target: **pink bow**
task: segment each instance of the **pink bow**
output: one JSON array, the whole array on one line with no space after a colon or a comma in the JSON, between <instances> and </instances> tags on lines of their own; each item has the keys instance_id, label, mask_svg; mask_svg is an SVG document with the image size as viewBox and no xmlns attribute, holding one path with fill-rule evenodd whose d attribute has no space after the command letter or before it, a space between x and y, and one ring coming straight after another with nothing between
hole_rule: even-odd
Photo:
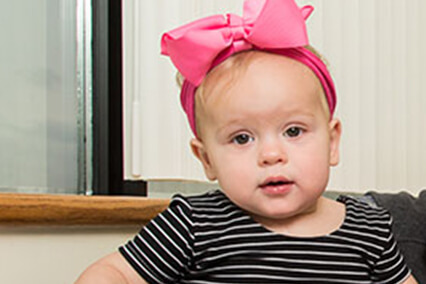
<instances>
[{"instance_id":1,"label":"pink bow","mask_svg":"<svg viewBox=\"0 0 426 284\"><path fill-rule=\"evenodd\" d=\"M293 0L245 0L243 17L233 14L219 15L203 18L180 27L164 34L161 41L161 53L170 57L173 63L182 75L195 86L199 86L207 73L211 68L234 53L255 47L259 49L290 48L308 45L308 39L305 25L305 21L313 10L313 6L298 7Z\"/></svg>"}]
</instances>

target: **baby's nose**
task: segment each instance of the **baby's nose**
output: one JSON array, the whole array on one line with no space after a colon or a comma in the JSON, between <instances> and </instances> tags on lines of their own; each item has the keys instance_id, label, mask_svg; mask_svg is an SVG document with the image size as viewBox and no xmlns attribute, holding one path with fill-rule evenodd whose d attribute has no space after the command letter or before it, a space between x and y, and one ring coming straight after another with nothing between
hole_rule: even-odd
<instances>
[{"instance_id":1,"label":"baby's nose","mask_svg":"<svg viewBox=\"0 0 426 284\"><path fill-rule=\"evenodd\" d=\"M273 165L279 163L285 163L288 161L288 157L284 146L280 140L278 139L275 140L266 142L261 145L261 148L259 154L259 165L262 166L266 166Z\"/></svg>"}]
</instances>

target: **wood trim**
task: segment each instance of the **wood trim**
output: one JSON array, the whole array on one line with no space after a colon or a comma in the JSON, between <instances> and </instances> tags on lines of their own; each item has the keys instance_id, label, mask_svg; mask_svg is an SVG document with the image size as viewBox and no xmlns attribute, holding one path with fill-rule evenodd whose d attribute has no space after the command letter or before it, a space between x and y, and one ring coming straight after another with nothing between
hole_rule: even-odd
<instances>
[{"instance_id":1,"label":"wood trim","mask_svg":"<svg viewBox=\"0 0 426 284\"><path fill-rule=\"evenodd\" d=\"M51 226L64 225L68 226L77 225L144 225L167 207L169 203L169 199L153 199L144 197L104 196L55 195L43 194L24 194L0 193L0 226L30 225Z\"/></svg>"}]
</instances>

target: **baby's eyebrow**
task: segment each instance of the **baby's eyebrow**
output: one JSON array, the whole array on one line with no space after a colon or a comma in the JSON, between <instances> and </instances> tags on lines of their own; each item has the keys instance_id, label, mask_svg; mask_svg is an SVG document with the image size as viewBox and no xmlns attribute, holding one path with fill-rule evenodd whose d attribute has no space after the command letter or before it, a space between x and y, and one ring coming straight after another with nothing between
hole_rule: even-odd
<instances>
[{"instance_id":1,"label":"baby's eyebrow","mask_svg":"<svg viewBox=\"0 0 426 284\"><path fill-rule=\"evenodd\" d=\"M240 123L237 123L236 121L234 122L227 123L219 127L217 131L218 133L231 132L237 131L242 128Z\"/></svg>"},{"instance_id":2,"label":"baby's eyebrow","mask_svg":"<svg viewBox=\"0 0 426 284\"><path fill-rule=\"evenodd\" d=\"M247 127L246 123L243 122L246 120L242 119L232 119L228 121L227 121L218 127L216 132L218 136L226 135L230 135L231 134L240 131L244 131L242 130L247 129Z\"/></svg>"}]
</instances>

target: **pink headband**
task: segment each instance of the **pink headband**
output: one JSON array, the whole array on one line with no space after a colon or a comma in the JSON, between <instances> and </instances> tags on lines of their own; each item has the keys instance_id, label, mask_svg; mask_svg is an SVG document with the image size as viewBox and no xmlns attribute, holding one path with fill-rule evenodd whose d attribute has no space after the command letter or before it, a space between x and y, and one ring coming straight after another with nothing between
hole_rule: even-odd
<instances>
[{"instance_id":1,"label":"pink headband","mask_svg":"<svg viewBox=\"0 0 426 284\"><path fill-rule=\"evenodd\" d=\"M333 115L336 104L336 96L333 81L323 61L310 51L303 47L309 44L305 25L305 21L313 10L313 6L298 7L293 0L245 0L243 17L234 14L218 15L203 18L177 28L163 35L161 42L161 53L170 57L173 63L185 79L181 91L181 102L193 132L196 136L194 100L195 91L209 71L215 66L237 52L248 50L258 50L282 55L298 61L309 67L316 75L320 81L327 99L331 115Z\"/></svg>"}]
</instances>

